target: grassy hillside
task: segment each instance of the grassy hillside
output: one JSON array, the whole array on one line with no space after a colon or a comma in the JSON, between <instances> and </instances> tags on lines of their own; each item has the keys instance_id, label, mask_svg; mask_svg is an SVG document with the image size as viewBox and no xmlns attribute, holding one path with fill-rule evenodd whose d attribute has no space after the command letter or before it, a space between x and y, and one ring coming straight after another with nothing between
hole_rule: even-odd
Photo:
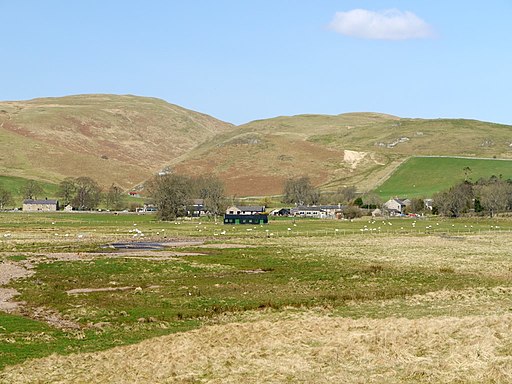
<instances>
[{"instance_id":1,"label":"grassy hillside","mask_svg":"<svg viewBox=\"0 0 512 384\"><path fill-rule=\"evenodd\" d=\"M435 193L447 189L466 178L466 173L463 168L469 167L471 171L467 172L468 180L476 181L481 178L487 178L493 175L497 176L501 176L505 179L512 178L512 161L505 160L485 159L455 158L429 157L412 157L399 166L390 178L376 188L376 191L384 200L395 196L406 197L430 197Z\"/></svg>"},{"instance_id":2,"label":"grassy hillside","mask_svg":"<svg viewBox=\"0 0 512 384\"><path fill-rule=\"evenodd\" d=\"M409 119L378 113L352 113L337 115L302 115L259 120L238 127L157 99L132 96L98 95L75 96L0 103L0 175L25 177L56 183L67 176L91 176L105 187L114 182L125 188L141 183L162 169L169 169L190 175L215 174L225 181L228 196L256 196L280 194L287 178L308 175L314 184L325 190L334 190L343 186L354 185L361 191L371 190L388 178L401 163L411 156L425 155L512 158L512 140L509 135L511 126L461 119Z\"/></svg>"},{"instance_id":3,"label":"grassy hillside","mask_svg":"<svg viewBox=\"0 0 512 384\"><path fill-rule=\"evenodd\" d=\"M14 201L14 207L21 207L23 198L21 192L22 189L29 180L24 178L19 177L7 176L0 176L0 186L8 191L12 194ZM47 197L51 199L57 196L58 185L53 183L43 182L39 183L43 190L41 196L36 197L43 199Z\"/></svg>"},{"instance_id":4,"label":"grassy hillside","mask_svg":"<svg viewBox=\"0 0 512 384\"><path fill-rule=\"evenodd\" d=\"M179 107L158 99L123 95L81 95L58 98L35 99L30 101L0 102L0 175L18 176L56 182L67 176L91 176L105 186L114 182L126 188L143 181L163 168L176 157L182 155L201 143L219 133L230 130L233 126L208 116Z\"/></svg>"},{"instance_id":5,"label":"grassy hillside","mask_svg":"<svg viewBox=\"0 0 512 384\"><path fill-rule=\"evenodd\" d=\"M509 126L470 120L440 120L406 119L388 115L371 113L350 113L335 116L319 115L303 115L255 121L207 141L173 163L176 169L186 173L215 173L225 180L230 194L246 196L282 193L284 181L290 177L308 175L316 185L328 190L348 185L356 185L360 191L370 190L385 180L404 160L413 155L433 155L512 158L512 150Z\"/></svg>"}]
</instances>

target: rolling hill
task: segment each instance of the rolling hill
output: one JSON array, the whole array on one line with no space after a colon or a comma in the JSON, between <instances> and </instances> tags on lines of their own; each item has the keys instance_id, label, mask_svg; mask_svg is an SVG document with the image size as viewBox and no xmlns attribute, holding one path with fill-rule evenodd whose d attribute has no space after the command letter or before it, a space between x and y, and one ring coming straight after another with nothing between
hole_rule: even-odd
<instances>
[{"instance_id":1,"label":"rolling hill","mask_svg":"<svg viewBox=\"0 0 512 384\"><path fill-rule=\"evenodd\" d=\"M411 156L424 155L512 158L512 139L510 126L482 122L473 120L430 119L408 119L376 113L351 113L334 116L320 115L303 115L256 121L241 126L204 143L174 162L172 166L182 173L215 173L225 180L229 192L240 195L280 194L286 178L306 175L325 190L330 190L347 185L356 185L360 191L370 190L381 184L402 162Z\"/></svg>"},{"instance_id":2,"label":"rolling hill","mask_svg":"<svg viewBox=\"0 0 512 384\"><path fill-rule=\"evenodd\" d=\"M113 181L126 189L145 180L165 167L170 161L192 149L199 144L220 133L232 130L234 126L206 115L191 111L158 99L124 95L80 95L57 98L45 98L26 101L0 102L0 174L56 182L68 176L90 176L103 185L110 185Z\"/></svg>"},{"instance_id":3,"label":"rolling hill","mask_svg":"<svg viewBox=\"0 0 512 384\"><path fill-rule=\"evenodd\" d=\"M127 189L136 186L163 169L192 175L215 174L225 181L228 195L253 196L280 194L287 178L308 175L314 184L325 190L334 190L342 186L354 185L361 191L370 190L381 184L410 156L455 156L511 159L512 155L511 126L464 119L411 119L376 113L350 113L338 115L308 115L286 116L254 121L238 127L203 114L185 109L158 99L125 95L79 95L59 98L49 98L0 103L0 175L33 178L55 183L68 176L90 176L106 187L113 182Z\"/></svg>"}]
</instances>

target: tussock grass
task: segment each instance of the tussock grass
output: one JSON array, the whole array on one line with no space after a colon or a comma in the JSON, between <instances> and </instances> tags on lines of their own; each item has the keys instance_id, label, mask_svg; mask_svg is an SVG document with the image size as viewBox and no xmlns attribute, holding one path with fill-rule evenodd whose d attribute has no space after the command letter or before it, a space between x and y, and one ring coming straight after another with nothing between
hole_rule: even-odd
<instances>
[{"instance_id":1,"label":"tussock grass","mask_svg":"<svg viewBox=\"0 0 512 384\"><path fill-rule=\"evenodd\" d=\"M152 339L132 346L114 348L108 351L63 357L55 355L39 360L30 361L16 367L8 368L0 375L0 383L64 382L69 383L124 383L128 382L181 383L191 382L214 383L281 383L285 382L320 383L348 382L357 383L507 383L512 380L512 356L508 353L512 342L512 315L456 318L450 317L416 319L392 318L375 320L334 318L307 313L284 320L277 315L259 321L208 326L195 331Z\"/></svg>"}]
</instances>

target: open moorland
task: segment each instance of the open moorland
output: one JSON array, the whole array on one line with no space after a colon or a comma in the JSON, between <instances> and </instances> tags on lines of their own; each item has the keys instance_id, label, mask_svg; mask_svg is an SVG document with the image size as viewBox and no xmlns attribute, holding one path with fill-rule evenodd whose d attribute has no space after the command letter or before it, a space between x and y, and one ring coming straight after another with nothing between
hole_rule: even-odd
<instances>
[{"instance_id":1,"label":"open moorland","mask_svg":"<svg viewBox=\"0 0 512 384\"><path fill-rule=\"evenodd\" d=\"M402 162L412 156L455 156L512 159L512 144L509 133L510 126L465 119L411 119L376 113L349 113L337 115L308 115L284 116L252 122L238 126L153 98L124 95L76 95L56 98L45 98L23 101L0 102L0 175L34 179L57 184L67 177L88 176L107 188L114 182L125 190L136 188L157 173L171 171L194 176L213 174L223 181L229 196L261 196L281 194L285 181L291 177L309 176L315 186L329 192L345 186L356 186L360 192L368 192L384 182Z\"/></svg>"},{"instance_id":2,"label":"open moorland","mask_svg":"<svg viewBox=\"0 0 512 384\"><path fill-rule=\"evenodd\" d=\"M89 176L105 186L114 182L127 189L146 180L166 167L172 160L219 133L231 130L234 126L209 116L168 103L160 99L127 95L78 95L56 98L43 98L26 101L0 102L0 175L15 176L57 183L66 177Z\"/></svg>"},{"instance_id":3,"label":"open moorland","mask_svg":"<svg viewBox=\"0 0 512 384\"><path fill-rule=\"evenodd\" d=\"M512 381L512 222L508 219L410 219L341 221L304 219L277 219L264 226L229 226L207 219L158 222L153 215L111 214L39 214L3 213L0 222L0 383L102 383L147 382L170 383L260 382L449 383L507 383Z\"/></svg>"},{"instance_id":4,"label":"open moorland","mask_svg":"<svg viewBox=\"0 0 512 384\"><path fill-rule=\"evenodd\" d=\"M508 126L463 119L411 119L375 113L349 113L339 115L309 115L287 116L251 122L206 141L172 163L172 167L182 173L188 174L215 173L224 181L230 194L245 196L280 194L284 181L291 177L309 176L314 184L325 190L335 190L341 186L354 185L360 191L368 191L385 181L400 164L411 156L455 156L510 159L512 153Z\"/></svg>"}]
</instances>

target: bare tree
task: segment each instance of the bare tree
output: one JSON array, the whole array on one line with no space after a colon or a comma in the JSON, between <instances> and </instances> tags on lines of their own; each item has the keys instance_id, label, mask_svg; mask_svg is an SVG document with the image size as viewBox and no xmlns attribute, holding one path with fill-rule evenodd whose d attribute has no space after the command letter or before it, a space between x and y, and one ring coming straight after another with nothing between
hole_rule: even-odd
<instances>
[{"instance_id":1,"label":"bare tree","mask_svg":"<svg viewBox=\"0 0 512 384\"><path fill-rule=\"evenodd\" d=\"M414 198L412 199L411 200L411 204L406 208L407 212L412 213L421 213L425 211L426 209L424 200L420 198Z\"/></svg>"},{"instance_id":2,"label":"bare tree","mask_svg":"<svg viewBox=\"0 0 512 384\"><path fill-rule=\"evenodd\" d=\"M64 205L68 205L71 202L75 195L76 191L75 179L70 177L68 177L59 183L58 196L59 197L63 200Z\"/></svg>"},{"instance_id":3,"label":"bare tree","mask_svg":"<svg viewBox=\"0 0 512 384\"><path fill-rule=\"evenodd\" d=\"M457 217L466 212L470 209L474 196L472 183L462 182L446 191L438 193L434 196L434 209L441 215L452 217Z\"/></svg>"},{"instance_id":4,"label":"bare tree","mask_svg":"<svg viewBox=\"0 0 512 384\"><path fill-rule=\"evenodd\" d=\"M88 177L79 177L75 179L76 191L72 203L77 209L82 210L91 210L97 208L101 200L101 189L97 182L92 179Z\"/></svg>"},{"instance_id":5,"label":"bare tree","mask_svg":"<svg viewBox=\"0 0 512 384\"><path fill-rule=\"evenodd\" d=\"M152 201L157 207L157 214L160 219L165 220L172 220L178 217L186 215L186 207L189 203L192 195L192 186L191 179L185 176L175 174L157 175L146 184L146 189Z\"/></svg>"},{"instance_id":6,"label":"bare tree","mask_svg":"<svg viewBox=\"0 0 512 384\"><path fill-rule=\"evenodd\" d=\"M302 177L294 179L290 179L285 183L284 192L284 203L294 203L298 205L308 205L317 204L320 198L320 194L318 190L313 187L309 178L310 177Z\"/></svg>"},{"instance_id":7,"label":"bare tree","mask_svg":"<svg viewBox=\"0 0 512 384\"><path fill-rule=\"evenodd\" d=\"M477 191L479 198L480 203L483 208L488 211L491 217L493 217L495 213L506 210L508 206L509 200L512 193L512 187L507 183L500 180L483 185L479 186Z\"/></svg>"},{"instance_id":8,"label":"bare tree","mask_svg":"<svg viewBox=\"0 0 512 384\"><path fill-rule=\"evenodd\" d=\"M362 217L363 213L363 212L360 207L359 207L355 205L348 205L344 207L342 212L345 219L352 219Z\"/></svg>"},{"instance_id":9,"label":"bare tree","mask_svg":"<svg viewBox=\"0 0 512 384\"><path fill-rule=\"evenodd\" d=\"M381 206L382 206L383 202L379 195L378 195L374 192L367 192L363 197L364 206L366 206L369 208L377 208Z\"/></svg>"},{"instance_id":10,"label":"bare tree","mask_svg":"<svg viewBox=\"0 0 512 384\"><path fill-rule=\"evenodd\" d=\"M217 215L221 213L226 204L226 202L224 191L224 185L222 181L213 175L208 176L201 176L192 180L193 187L193 195L204 201L205 210L212 215Z\"/></svg>"},{"instance_id":11,"label":"bare tree","mask_svg":"<svg viewBox=\"0 0 512 384\"><path fill-rule=\"evenodd\" d=\"M43 189L39 183L34 180L29 180L21 189L21 193L24 199L36 199L43 194Z\"/></svg>"},{"instance_id":12,"label":"bare tree","mask_svg":"<svg viewBox=\"0 0 512 384\"><path fill-rule=\"evenodd\" d=\"M356 198L357 194L357 190L355 186L349 186L338 189L337 194L337 198L339 201L337 202L343 203L347 203L347 204L351 202Z\"/></svg>"},{"instance_id":13,"label":"bare tree","mask_svg":"<svg viewBox=\"0 0 512 384\"><path fill-rule=\"evenodd\" d=\"M122 189L118 186L113 183L105 194L105 203L107 208L110 209L119 210L123 208L125 202L124 195Z\"/></svg>"}]
</instances>

